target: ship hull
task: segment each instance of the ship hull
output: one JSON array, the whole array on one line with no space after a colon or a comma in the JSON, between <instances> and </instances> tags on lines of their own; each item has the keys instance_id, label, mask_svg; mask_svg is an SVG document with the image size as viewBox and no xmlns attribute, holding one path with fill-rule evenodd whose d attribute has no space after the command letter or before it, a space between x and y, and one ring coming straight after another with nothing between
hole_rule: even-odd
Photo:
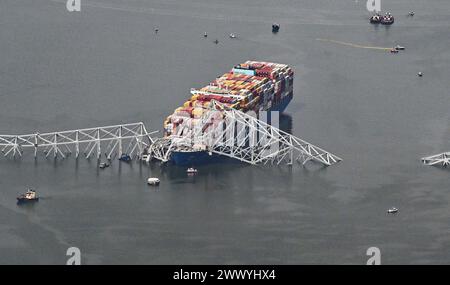
<instances>
[{"instance_id":1,"label":"ship hull","mask_svg":"<svg viewBox=\"0 0 450 285\"><path fill-rule=\"evenodd\" d=\"M171 153L171 157L170 159L175 165L192 167L192 166L208 164L221 163L240 162L231 158L206 151L175 151ZM281 113L286 109L293 97L291 93L279 101L278 104L272 106L267 112L277 111ZM268 119L270 122L270 117Z\"/></svg>"}]
</instances>

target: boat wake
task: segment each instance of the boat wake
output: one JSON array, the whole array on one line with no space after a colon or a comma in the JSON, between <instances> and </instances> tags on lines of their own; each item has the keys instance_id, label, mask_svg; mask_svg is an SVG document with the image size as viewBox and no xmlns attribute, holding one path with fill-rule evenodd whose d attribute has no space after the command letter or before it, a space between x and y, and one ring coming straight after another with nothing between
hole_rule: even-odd
<instances>
[{"instance_id":1,"label":"boat wake","mask_svg":"<svg viewBox=\"0 0 450 285\"><path fill-rule=\"evenodd\" d=\"M346 42L329 39L327 39L317 38L316 40L325 42L329 42L342 45L348 46L356 48L369 49L380 50L387 51L392 50L392 47L384 47L368 46L362 45Z\"/></svg>"}]
</instances>

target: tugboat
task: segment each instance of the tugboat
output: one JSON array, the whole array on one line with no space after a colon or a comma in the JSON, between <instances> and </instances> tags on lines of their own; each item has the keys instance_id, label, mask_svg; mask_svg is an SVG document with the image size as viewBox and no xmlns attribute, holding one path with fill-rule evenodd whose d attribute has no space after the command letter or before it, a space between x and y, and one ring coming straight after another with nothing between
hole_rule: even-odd
<instances>
[{"instance_id":1,"label":"tugboat","mask_svg":"<svg viewBox=\"0 0 450 285\"><path fill-rule=\"evenodd\" d=\"M199 171L197 169L190 167L192 168L188 168L186 172L189 174L195 174Z\"/></svg>"},{"instance_id":2,"label":"tugboat","mask_svg":"<svg viewBox=\"0 0 450 285\"><path fill-rule=\"evenodd\" d=\"M28 189L26 193L21 195L18 197L17 198L17 204L32 203L39 201L39 197L36 194L35 190L29 189Z\"/></svg>"},{"instance_id":3,"label":"tugboat","mask_svg":"<svg viewBox=\"0 0 450 285\"><path fill-rule=\"evenodd\" d=\"M280 28L280 25L276 23L275 23L273 24L272 25L272 33L278 33Z\"/></svg>"},{"instance_id":4,"label":"tugboat","mask_svg":"<svg viewBox=\"0 0 450 285\"><path fill-rule=\"evenodd\" d=\"M380 23L384 25L392 25L394 22L394 18L390 13L386 13L386 15L382 17Z\"/></svg>"},{"instance_id":5,"label":"tugboat","mask_svg":"<svg viewBox=\"0 0 450 285\"><path fill-rule=\"evenodd\" d=\"M381 21L381 16L377 13L370 18L370 23L373 24L379 24Z\"/></svg>"},{"instance_id":6,"label":"tugboat","mask_svg":"<svg viewBox=\"0 0 450 285\"><path fill-rule=\"evenodd\" d=\"M160 179L155 177L150 177L152 178L148 178L147 183L148 185L157 186L160 184Z\"/></svg>"},{"instance_id":7,"label":"tugboat","mask_svg":"<svg viewBox=\"0 0 450 285\"><path fill-rule=\"evenodd\" d=\"M120 158L118 159L121 161L125 162L129 162L131 161L131 157L127 154L122 154Z\"/></svg>"}]
</instances>

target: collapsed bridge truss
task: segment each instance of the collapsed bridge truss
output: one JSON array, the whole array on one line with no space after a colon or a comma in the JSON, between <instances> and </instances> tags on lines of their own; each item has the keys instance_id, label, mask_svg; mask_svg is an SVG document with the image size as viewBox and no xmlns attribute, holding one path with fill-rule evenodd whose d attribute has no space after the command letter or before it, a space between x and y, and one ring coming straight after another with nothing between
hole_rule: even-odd
<instances>
[{"instance_id":1,"label":"collapsed bridge truss","mask_svg":"<svg viewBox=\"0 0 450 285\"><path fill-rule=\"evenodd\" d=\"M168 137L155 140L148 150L148 159L155 158L162 161L169 161L171 153L175 151L192 150L203 150L216 154L233 158L251 164L280 164L284 163L291 164L296 161L304 164L309 161L315 161L327 166L333 165L343 159L299 138L285 132L248 114L225 106L213 100L211 106L205 110L200 120L194 123L192 119L185 119L178 128L178 132Z\"/></svg>"},{"instance_id":2,"label":"collapsed bridge truss","mask_svg":"<svg viewBox=\"0 0 450 285\"><path fill-rule=\"evenodd\" d=\"M92 128L46 133L38 133L22 135L0 135L0 147L4 156L21 156L25 150L30 149L34 151L35 158L41 150L47 157L51 155L55 158L59 156L64 158L74 152L77 158L81 152L88 158L94 155L99 159L103 152L109 160L112 156L125 154L141 157L143 151L153 143L153 139L149 136L156 132L148 133L143 122L135 123Z\"/></svg>"},{"instance_id":3,"label":"collapsed bridge truss","mask_svg":"<svg viewBox=\"0 0 450 285\"><path fill-rule=\"evenodd\" d=\"M446 153L442 153L426 157L424 157L421 159L424 164L429 166L438 165L445 167L449 166L450 164L450 152L444 152Z\"/></svg>"},{"instance_id":4,"label":"collapsed bridge truss","mask_svg":"<svg viewBox=\"0 0 450 285\"><path fill-rule=\"evenodd\" d=\"M198 150L207 151L211 154L220 155L236 159L253 165L260 164L291 164L295 161L302 163L313 161L329 166L341 161L339 157L299 138L287 133L248 114L225 106L213 101L211 105L194 125L194 120L187 119L180 125L178 133L164 138L155 138L151 136L157 132L148 132L143 122L65 131L19 135L0 135L0 147L4 156L22 156L25 150L33 150L35 158L42 151L46 157L52 156L64 158L73 153L78 158L81 153L88 158L93 156L99 159L103 154L109 159L118 154L141 157L145 156L148 160L154 158L164 162L169 161L174 151L193 151Z\"/></svg>"}]
</instances>

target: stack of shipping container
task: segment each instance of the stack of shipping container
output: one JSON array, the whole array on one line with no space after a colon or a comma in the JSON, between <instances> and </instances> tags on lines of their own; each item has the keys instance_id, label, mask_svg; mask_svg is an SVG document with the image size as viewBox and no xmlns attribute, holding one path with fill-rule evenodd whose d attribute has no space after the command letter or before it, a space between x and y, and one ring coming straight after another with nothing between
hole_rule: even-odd
<instances>
[{"instance_id":1,"label":"stack of shipping container","mask_svg":"<svg viewBox=\"0 0 450 285\"><path fill-rule=\"evenodd\" d=\"M293 80L294 74L292 69L288 65L268 62L247 61L236 66L230 71L217 78L207 86L200 89L191 89L191 98L178 108L164 122L165 136L173 134L183 135L183 131L177 127L182 123L188 123L187 125L191 127L195 126L199 121L203 113L208 110L212 100L217 101L227 106L246 112L253 109L257 114L260 110L269 111L275 109L286 96L293 97Z\"/></svg>"}]
</instances>

